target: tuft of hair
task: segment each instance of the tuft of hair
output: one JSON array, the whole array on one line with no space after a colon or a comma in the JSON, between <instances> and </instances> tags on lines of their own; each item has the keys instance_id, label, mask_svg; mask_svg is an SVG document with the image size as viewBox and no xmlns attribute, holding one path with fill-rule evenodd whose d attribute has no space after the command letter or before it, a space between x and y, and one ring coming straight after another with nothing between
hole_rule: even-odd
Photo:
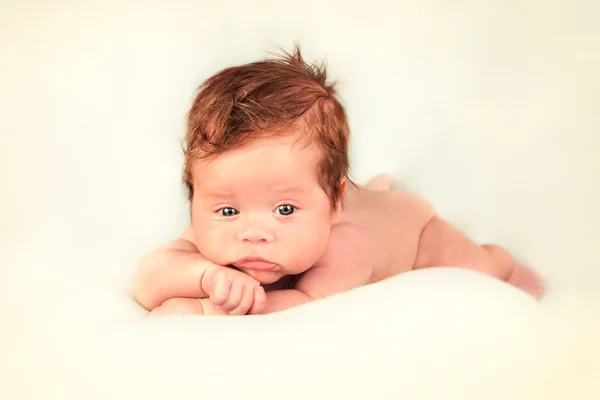
<instances>
[{"instance_id":1,"label":"tuft of hair","mask_svg":"<svg viewBox=\"0 0 600 400\"><path fill-rule=\"evenodd\" d=\"M342 195L341 180L348 176L349 168L348 148L350 131L345 110L336 96L335 83L328 83L326 69L323 63L306 63L297 44L292 53L284 52L282 56L224 69L209 78L201 85L189 111L184 144L184 171L183 178L190 204L194 193L193 188L192 165L195 160L211 157L243 145L254 137L269 135L283 135L291 133L300 133L303 139L316 143L321 152L317 171L320 183L334 207L338 205Z\"/></svg>"}]
</instances>

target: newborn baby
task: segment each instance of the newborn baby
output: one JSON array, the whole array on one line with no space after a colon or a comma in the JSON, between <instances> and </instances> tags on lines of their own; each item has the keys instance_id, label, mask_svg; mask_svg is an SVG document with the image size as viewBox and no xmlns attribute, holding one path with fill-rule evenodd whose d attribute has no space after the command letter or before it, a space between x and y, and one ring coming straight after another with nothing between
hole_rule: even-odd
<instances>
[{"instance_id":1,"label":"newborn baby","mask_svg":"<svg viewBox=\"0 0 600 400\"><path fill-rule=\"evenodd\" d=\"M407 271L436 266L452 266L468 268L490 275L517 287L538 298L543 292L542 280L536 273L515 261L507 251L496 245L478 245L436 214L433 208L415 195L391 188L391 178L381 174L362 188L350 181L348 155L349 129L344 109L336 98L333 86L326 84L325 68L306 64L298 49L292 55L226 69L209 78L202 86L190 110L186 135L184 180L189 193L191 225L179 239L143 257L134 280L133 297L153 315L176 314L236 315L272 313L376 282Z\"/></svg>"}]
</instances>

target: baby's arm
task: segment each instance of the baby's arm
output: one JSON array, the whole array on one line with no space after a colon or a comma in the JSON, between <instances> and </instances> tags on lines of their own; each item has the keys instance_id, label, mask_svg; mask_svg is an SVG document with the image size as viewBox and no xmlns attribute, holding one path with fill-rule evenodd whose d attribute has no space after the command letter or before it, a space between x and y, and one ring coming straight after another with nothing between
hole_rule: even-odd
<instances>
[{"instance_id":1,"label":"baby's arm","mask_svg":"<svg viewBox=\"0 0 600 400\"><path fill-rule=\"evenodd\" d=\"M180 238L154 251L141 259L133 284L133 297L141 305L148 310L153 310L169 300L170 308L181 299L189 305L189 299L202 299L210 297L210 301L231 314L245 314L251 307L257 311L261 309L265 301L265 296L259 282L243 272L215 264L201 255L193 242L193 236L191 226L183 234Z\"/></svg>"},{"instance_id":2,"label":"baby's arm","mask_svg":"<svg viewBox=\"0 0 600 400\"><path fill-rule=\"evenodd\" d=\"M134 278L133 287L133 298L146 309L151 310L159 306L168 299L176 297L195 298L201 298L208 297L201 284L202 278L207 269L214 264L202 256L192 241L192 230L190 226L180 237L172 242L153 251L141 259Z\"/></svg>"}]
</instances>

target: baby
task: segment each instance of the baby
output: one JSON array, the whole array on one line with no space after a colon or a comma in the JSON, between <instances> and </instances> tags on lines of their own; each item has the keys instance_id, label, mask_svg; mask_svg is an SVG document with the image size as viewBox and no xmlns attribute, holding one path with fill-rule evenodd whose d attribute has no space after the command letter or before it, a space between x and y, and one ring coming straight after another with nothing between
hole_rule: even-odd
<instances>
[{"instance_id":1,"label":"baby","mask_svg":"<svg viewBox=\"0 0 600 400\"><path fill-rule=\"evenodd\" d=\"M333 86L326 83L325 67L306 64L297 49L283 57L226 69L209 78L201 87L189 113L184 152L185 156L184 181L189 193L191 225L178 239L150 253L141 260L133 285L134 299L154 315L177 314L233 315L273 313L379 281L407 271L436 266L454 266L468 268L490 275L517 287L539 299L543 290L542 280L536 273L515 261L507 251L497 245L477 245L442 218L423 200L405 191L392 190L389 176L378 176L362 188L348 179L349 162L348 157L349 129L344 109L337 99Z\"/></svg>"}]
</instances>

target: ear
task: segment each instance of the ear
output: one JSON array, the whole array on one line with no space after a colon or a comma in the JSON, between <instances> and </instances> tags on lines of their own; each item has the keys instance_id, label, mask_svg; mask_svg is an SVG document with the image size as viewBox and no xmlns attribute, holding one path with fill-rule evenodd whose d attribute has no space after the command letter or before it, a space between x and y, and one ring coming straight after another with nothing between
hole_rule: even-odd
<instances>
[{"instance_id":1,"label":"ear","mask_svg":"<svg viewBox=\"0 0 600 400\"><path fill-rule=\"evenodd\" d=\"M333 210L332 221L332 225L334 225L338 223L341 217L343 206L342 201L347 188L347 181L346 177L341 178L340 187L340 193L341 191L340 200L337 202L335 210Z\"/></svg>"},{"instance_id":2,"label":"ear","mask_svg":"<svg viewBox=\"0 0 600 400\"><path fill-rule=\"evenodd\" d=\"M340 182L341 193L342 195L346 193L345 192L347 187L347 178L345 177L343 177Z\"/></svg>"}]
</instances>

